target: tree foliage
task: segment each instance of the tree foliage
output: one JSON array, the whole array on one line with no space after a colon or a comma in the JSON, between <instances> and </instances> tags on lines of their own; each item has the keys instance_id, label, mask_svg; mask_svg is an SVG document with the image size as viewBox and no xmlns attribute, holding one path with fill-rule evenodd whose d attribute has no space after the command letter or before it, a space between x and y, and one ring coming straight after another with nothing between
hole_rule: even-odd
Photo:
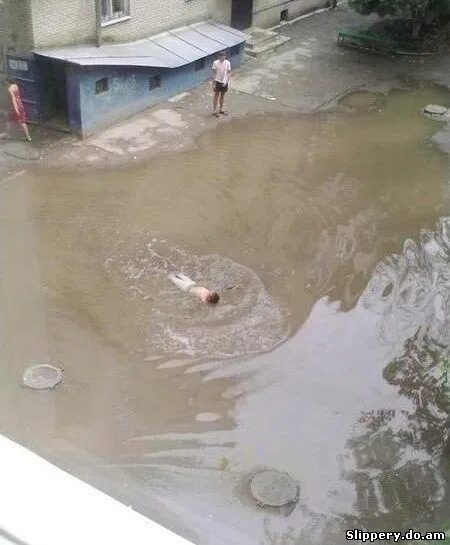
<instances>
[{"instance_id":1,"label":"tree foliage","mask_svg":"<svg viewBox=\"0 0 450 545\"><path fill-rule=\"evenodd\" d=\"M356 11L364 15L375 13L382 17L390 16L411 22L413 35L418 36L421 30L425 26L429 26L434 23L439 22L447 23L450 16L450 0L349 0L349 5Z\"/></svg>"}]
</instances>

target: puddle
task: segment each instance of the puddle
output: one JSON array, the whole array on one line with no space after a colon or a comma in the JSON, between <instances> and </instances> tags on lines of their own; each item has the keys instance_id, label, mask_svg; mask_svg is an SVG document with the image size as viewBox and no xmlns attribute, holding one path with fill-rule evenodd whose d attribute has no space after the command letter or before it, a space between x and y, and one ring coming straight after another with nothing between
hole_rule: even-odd
<instances>
[{"instance_id":1,"label":"puddle","mask_svg":"<svg viewBox=\"0 0 450 545\"><path fill-rule=\"evenodd\" d=\"M351 110L358 112L368 112L382 108L385 102L385 96L380 94L366 91L356 91L358 92L349 93L339 101L339 104L344 106Z\"/></svg>"},{"instance_id":2,"label":"puddle","mask_svg":"<svg viewBox=\"0 0 450 545\"><path fill-rule=\"evenodd\" d=\"M360 115L331 114L314 117L260 117L233 122L201 137L193 150L158 157L144 165L100 171L32 170L0 187L1 327L6 340L0 347L3 377L0 394L0 427L5 433L128 504L202 544L244 545L345 544L345 528L395 529L438 525L448 509L448 455L444 449L449 422L441 382L449 341L448 217L449 213L448 158L429 142L438 126L420 113L425 104L448 104L448 95L437 89L419 89L384 96L382 112L377 111L378 95L357 92L343 101ZM300 487L299 502L283 513L259 509L248 495L248 477L260 469L288 473ZM57 361L64 367L64 380L54 391L38 396L19 387L22 369L42 361ZM202 284L221 291L221 302L213 309L177 290L167 279L167 273L181 270Z\"/></svg>"}]
</instances>

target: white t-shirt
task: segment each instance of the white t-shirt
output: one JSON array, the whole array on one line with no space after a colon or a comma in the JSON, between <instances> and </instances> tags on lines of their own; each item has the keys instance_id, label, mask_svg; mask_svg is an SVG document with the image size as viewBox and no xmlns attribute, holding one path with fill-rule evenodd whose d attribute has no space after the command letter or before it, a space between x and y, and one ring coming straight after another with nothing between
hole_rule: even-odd
<instances>
[{"instance_id":1,"label":"white t-shirt","mask_svg":"<svg viewBox=\"0 0 450 545\"><path fill-rule=\"evenodd\" d=\"M218 59L213 62L212 68L215 72L215 81L216 81L225 85L228 83L228 73L231 69L230 63L226 58L224 61L220 61L220 59Z\"/></svg>"}]
</instances>

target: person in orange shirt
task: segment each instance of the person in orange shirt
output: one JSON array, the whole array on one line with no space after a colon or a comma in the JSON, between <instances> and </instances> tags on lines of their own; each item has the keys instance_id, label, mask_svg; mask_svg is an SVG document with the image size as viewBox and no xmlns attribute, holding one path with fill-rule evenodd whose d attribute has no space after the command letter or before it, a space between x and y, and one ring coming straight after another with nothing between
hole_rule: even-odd
<instances>
[{"instance_id":1,"label":"person in orange shirt","mask_svg":"<svg viewBox=\"0 0 450 545\"><path fill-rule=\"evenodd\" d=\"M10 109L8 119L8 123L16 123L20 125L25 135L27 141L31 142L32 141L27 124L27 117L24 105L21 96L20 90L18 85L11 79L7 78L5 82L7 86L8 95L10 100Z\"/></svg>"}]
</instances>

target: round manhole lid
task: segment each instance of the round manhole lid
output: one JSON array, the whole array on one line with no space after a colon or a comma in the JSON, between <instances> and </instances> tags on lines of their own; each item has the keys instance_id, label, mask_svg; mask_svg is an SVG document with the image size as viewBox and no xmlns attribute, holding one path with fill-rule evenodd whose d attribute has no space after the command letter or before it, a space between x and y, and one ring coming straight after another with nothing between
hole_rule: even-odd
<instances>
[{"instance_id":1,"label":"round manhole lid","mask_svg":"<svg viewBox=\"0 0 450 545\"><path fill-rule=\"evenodd\" d=\"M427 105L424 110L425 113L432 115L443 115L447 113L448 109L448 108L445 107L440 105L436 105L430 104L432 105Z\"/></svg>"},{"instance_id":2,"label":"round manhole lid","mask_svg":"<svg viewBox=\"0 0 450 545\"><path fill-rule=\"evenodd\" d=\"M262 506L281 507L298 500L298 487L295 481L288 474L274 470L264 470L254 475L251 479L250 486L251 492L258 504Z\"/></svg>"},{"instance_id":3,"label":"round manhole lid","mask_svg":"<svg viewBox=\"0 0 450 545\"><path fill-rule=\"evenodd\" d=\"M43 364L30 367L25 370L23 374L23 384L29 388L41 390L42 389L49 389L53 388L60 383L63 377L63 370L48 364Z\"/></svg>"}]
</instances>

